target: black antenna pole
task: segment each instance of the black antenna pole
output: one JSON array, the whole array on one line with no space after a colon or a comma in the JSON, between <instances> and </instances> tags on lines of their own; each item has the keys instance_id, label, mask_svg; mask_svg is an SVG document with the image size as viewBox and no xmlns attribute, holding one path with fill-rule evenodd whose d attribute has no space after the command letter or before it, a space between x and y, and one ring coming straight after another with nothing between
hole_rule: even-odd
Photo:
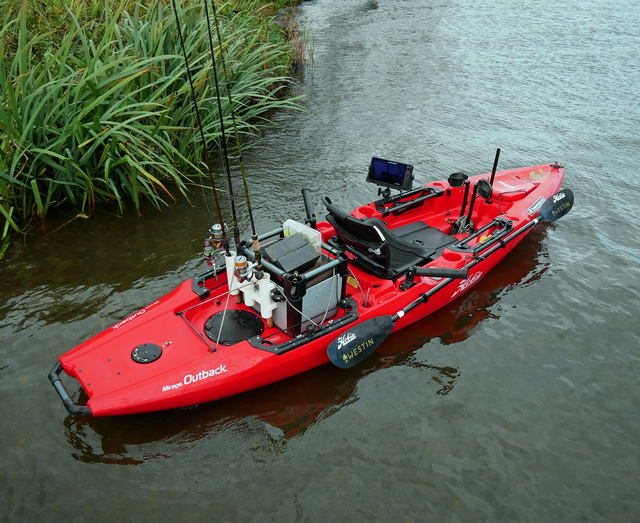
<instances>
[{"instance_id":1,"label":"black antenna pole","mask_svg":"<svg viewBox=\"0 0 640 523\"><path fill-rule=\"evenodd\" d=\"M499 147L496 152L496 154L493 167L492 172L490 179L490 185L493 186L493 184L497 168L499 157L501 151Z\"/></svg>"},{"instance_id":2,"label":"black antenna pole","mask_svg":"<svg viewBox=\"0 0 640 523\"><path fill-rule=\"evenodd\" d=\"M249 192L246 173L244 168L244 164L242 152L237 126L234 107L231 94L231 88L223 50L223 44L221 36L215 0L211 0L212 7L218 42L220 51L220 56L227 92L229 105L232 118L232 122L240 168L243 182L248 213L251 229L254 254L258 267L260 267L261 257L258 237L256 231L251 205ZM218 96L218 104L220 102Z\"/></svg>"},{"instance_id":3,"label":"black antenna pole","mask_svg":"<svg viewBox=\"0 0 640 523\"><path fill-rule=\"evenodd\" d=\"M239 230L236 211L229 157L224 121L218 77L217 67L215 57L208 5L205 0L204 5L207 24L209 44L212 63L213 75L215 87L217 104L221 131L221 136L222 148L224 156L224 163L227 176L233 223L233 231L236 248L239 249L240 240L239 237ZM230 111L234 112L232 106Z\"/></svg>"},{"instance_id":4,"label":"black antenna pole","mask_svg":"<svg viewBox=\"0 0 640 523\"><path fill-rule=\"evenodd\" d=\"M194 108L195 109L197 124L203 145L205 160L211 185L213 192L215 204L217 210L218 218L222 228L223 245L227 256L230 256L229 245L224 225L224 221L219 203L215 181L210 163L207 144L204 133L198 105L197 101L191 72L187 55L182 31L176 4L174 0L172 0L172 4L182 50Z\"/></svg>"}]
</instances>

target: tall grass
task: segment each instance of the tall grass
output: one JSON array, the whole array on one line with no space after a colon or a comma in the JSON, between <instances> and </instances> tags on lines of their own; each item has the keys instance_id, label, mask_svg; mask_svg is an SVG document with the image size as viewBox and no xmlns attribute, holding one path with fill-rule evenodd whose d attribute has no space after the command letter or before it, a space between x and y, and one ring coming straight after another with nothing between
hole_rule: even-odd
<instances>
[{"instance_id":1,"label":"tall grass","mask_svg":"<svg viewBox=\"0 0 640 523\"><path fill-rule=\"evenodd\" d=\"M0 41L5 43L0 51L0 216L1 257L12 231L24 231L35 216L44 217L51 208L66 203L81 212L91 212L97 204L114 200L121 211L129 201L138 209L144 197L158 207L173 199L176 192L186 195L188 184L201 174L203 147L196 128L174 16L168 3L156 0L147 6L127 0L112 5L106 0L100 17L83 22L83 7L67 8L68 26L65 31L34 32L28 21L31 14L24 0L16 17L7 16L0 32ZM295 106L295 100L280 98L287 83L287 47L267 43L247 17L225 6L222 26L223 48L230 75L230 86L239 132L251 133L262 115L275 108ZM211 77L211 61L202 0L193 0L178 8L207 142L212 146L220 140L220 125ZM227 125L231 122L225 82L221 82L222 102Z\"/></svg>"}]
</instances>

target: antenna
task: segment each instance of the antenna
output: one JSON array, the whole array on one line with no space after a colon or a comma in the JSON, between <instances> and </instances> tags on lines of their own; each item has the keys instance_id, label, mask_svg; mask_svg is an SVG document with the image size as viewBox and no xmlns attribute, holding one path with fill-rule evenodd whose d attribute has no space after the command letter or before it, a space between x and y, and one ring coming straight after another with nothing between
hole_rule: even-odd
<instances>
[{"instance_id":1,"label":"antenna","mask_svg":"<svg viewBox=\"0 0 640 523\"><path fill-rule=\"evenodd\" d=\"M493 186L493 184L496 172L501 150L498 148L496 152L496 154L493 167L492 172L490 179L490 185Z\"/></svg>"}]
</instances>

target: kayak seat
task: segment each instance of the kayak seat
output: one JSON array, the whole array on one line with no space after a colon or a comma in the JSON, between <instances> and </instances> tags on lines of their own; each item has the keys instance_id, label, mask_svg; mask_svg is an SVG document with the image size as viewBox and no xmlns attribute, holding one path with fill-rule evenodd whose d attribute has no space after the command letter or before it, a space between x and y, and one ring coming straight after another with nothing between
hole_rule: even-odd
<instances>
[{"instance_id":1,"label":"kayak seat","mask_svg":"<svg viewBox=\"0 0 640 523\"><path fill-rule=\"evenodd\" d=\"M370 218L358 219L334 204L326 195L323 200L328 212L326 218L336 231L335 245L349 252L354 256L353 263L367 271L383 279L394 279L407 271L410 267L424 265L439 255L444 247L458 241L453 237L421 221L416 222L390 230L384 221L378 218Z\"/></svg>"},{"instance_id":2,"label":"kayak seat","mask_svg":"<svg viewBox=\"0 0 640 523\"><path fill-rule=\"evenodd\" d=\"M404 240L417 245L426 245L432 247L436 250L456 242L455 238L426 223L421 221L417 221L407 225L392 229L392 233Z\"/></svg>"}]
</instances>

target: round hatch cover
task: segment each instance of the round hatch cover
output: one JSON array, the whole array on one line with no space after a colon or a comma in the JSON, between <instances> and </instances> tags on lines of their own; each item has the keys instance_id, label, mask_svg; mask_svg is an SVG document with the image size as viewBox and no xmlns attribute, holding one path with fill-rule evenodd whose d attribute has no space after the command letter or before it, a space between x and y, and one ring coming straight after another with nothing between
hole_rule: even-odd
<instances>
[{"instance_id":1,"label":"round hatch cover","mask_svg":"<svg viewBox=\"0 0 640 523\"><path fill-rule=\"evenodd\" d=\"M225 345L232 345L245 340L262 333L264 329L264 324L261 318L257 315L251 312L243 310L229 310L231 311L221 312L210 317L205 324L205 332L212 341ZM222 323L224 317L224 325Z\"/></svg>"},{"instance_id":2,"label":"round hatch cover","mask_svg":"<svg viewBox=\"0 0 640 523\"><path fill-rule=\"evenodd\" d=\"M131 355L133 360L138 363L144 364L152 362L156 360L161 356L162 352L161 347L155 344L151 343L147 343L138 346L133 350Z\"/></svg>"}]
</instances>

